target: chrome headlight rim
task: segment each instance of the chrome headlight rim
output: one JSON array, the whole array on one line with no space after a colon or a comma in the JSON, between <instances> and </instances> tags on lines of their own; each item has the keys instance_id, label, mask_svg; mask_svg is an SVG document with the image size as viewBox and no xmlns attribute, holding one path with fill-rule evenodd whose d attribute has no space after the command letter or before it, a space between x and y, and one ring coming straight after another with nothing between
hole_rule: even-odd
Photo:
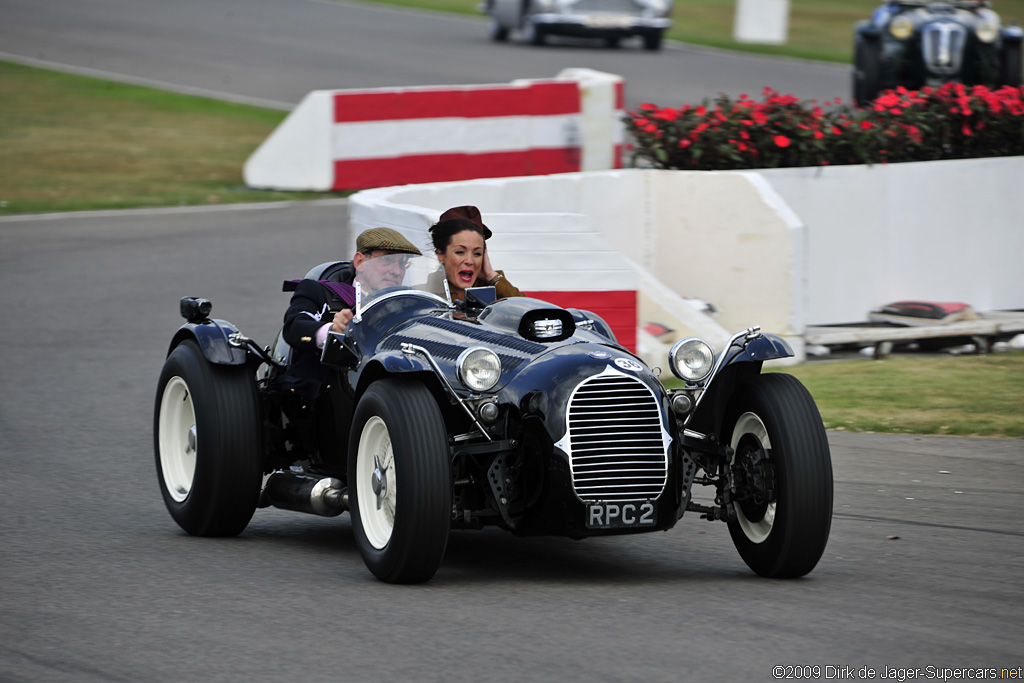
<instances>
[{"instance_id":1,"label":"chrome headlight rim","mask_svg":"<svg viewBox=\"0 0 1024 683\"><path fill-rule=\"evenodd\" d=\"M909 39L914 34L914 24L907 16L898 16L893 18L889 25L889 31L892 36L901 41Z\"/></svg>"},{"instance_id":2,"label":"chrome headlight rim","mask_svg":"<svg viewBox=\"0 0 1024 683\"><path fill-rule=\"evenodd\" d=\"M990 44L996 41L1000 33L1000 27L996 24L987 20L982 20L975 26L975 33L978 39L983 43Z\"/></svg>"},{"instance_id":3,"label":"chrome headlight rim","mask_svg":"<svg viewBox=\"0 0 1024 683\"><path fill-rule=\"evenodd\" d=\"M493 350L480 346L475 346L462 351L456 361L457 374L461 383L467 388L474 392L486 392L493 388L500 381L502 367L500 357Z\"/></svg>"},{"instance_id":4,"label":"chrome headlight rim","mask_svg":"<svg viewBox=\"0 0 1024 683\"><path fill-rule=\"evenodd\" d=\"M690 337L677 341L669 352L669 366L675 376L688 384L697 384L707 379L714 367L715 361L715 355L711 346L704 340L694 337ZM700 356L701 364L696 366L691 365L682 360L685 354L696 354Z\"/></svg>"}]
</instances>

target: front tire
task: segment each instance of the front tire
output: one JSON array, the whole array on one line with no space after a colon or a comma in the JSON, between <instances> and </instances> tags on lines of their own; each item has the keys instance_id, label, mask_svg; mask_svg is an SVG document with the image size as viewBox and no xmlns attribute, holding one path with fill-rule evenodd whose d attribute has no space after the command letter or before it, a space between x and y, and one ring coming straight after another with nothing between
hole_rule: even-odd
<instances>
[{"instance_id":1,"label":"front tire","mask_svg":"<svg viewBox=\"0 0 1024 683\"><path fill-rule=\"evenodd\" d=\"M663 40L663 32L657 31L658 32L647 33L643 34L642 38L643 42L643 46L646 51L651 51L656 52L661 49Z\"/></svg>"},{"instance_id":2,"label":"front tire","mask_svg":"<svg viewBox=\"0 0 1024 683\"><path fill-rule=\"evenodd\" d=\"M1005 45L1001 63L1001 85L1010 86L1016 88L1021 86L1022 80L1022 44L1019 42L1013 42Z\"/></svg>"},{"instance_id":3,"label":"front tire","mask_svg":"<svg viewBox=\"0 0 1024 683\"><path fill-rule=\"evenodd\" d=\"M489 36L492 41L497 42L507 42L509 35L509 29L501 24L498 19L492 16L490 21Z\"/></svg>"},{"instance_id":4,"label":"front tire","mask_svg":"<svg viewBox=\"0 0 1024 683\"><path fill-rule=\"evenodd\" d=\"M183 530L195 536L234 536L244 530L256 510L262 479L262 431L254 380L245 366L216 365L207 361L195 341L185 340L173 350L166 360L158 383L154 419L154 447L159 486L169 513Z\"/></svg>"},{"instance_id":5,"label":"front tire","mask_svg":"<svg viewBox=\"0 0 1024 683\"><path fill-rule=\"evenodd\" d=\"M865 106L875 99L880 92L881 70L881 44L876 40L870 40L860 35L856 35L853 77L853 96L854 104L861 107Z\"/></svg>"},{"instance_id":6,"label":"front tire","mask_svg":"<svg viewBox=\"0 0 1024 683\"><path fill-rule=\"evenodd\" d=\"M524 18L522 28L524 41L535 46L541 46L545 44L546 38L546 31L545 27L537 24L531 15Z\"/></svg>"},{"instance_id":7,"label":"front tire","mask_svg":"<svg viewBox=\"0 0 1024 683\"><path fill-rule=\"evenodd\" d=\"M350 438L349 477L350 510L356 545L366 565L378 579L391 583L416 583L428 581L436 572L444 556L449 535L452 498L448 438L442 416L433 396L427 388L415 380L388 378L373 383L357 404Z\"/></svg>"},{"instance_id":8,"label":"front tire","mask_svg":"<svg viewBox=\"0 0 1024 683\"><path fill-rule=\"evenodd\" d=\"M729 523L730 534L744 562L756 573L764 577L793 578L808 574L821 558L829 536L833 499L833 485L830 453L824 426L814 401L803 385L792 375L770 373L756 376L738 388L731 402L725 437L734 451L733 463L734 483L732 494L736 520Z\"/></svg>"}]
</instances>

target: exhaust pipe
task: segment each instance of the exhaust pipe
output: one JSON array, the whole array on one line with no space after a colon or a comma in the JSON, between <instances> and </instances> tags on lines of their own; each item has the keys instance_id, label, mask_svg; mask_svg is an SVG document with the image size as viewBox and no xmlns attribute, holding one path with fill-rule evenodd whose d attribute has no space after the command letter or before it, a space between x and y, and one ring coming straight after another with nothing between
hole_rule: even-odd
<instances>
[{"instance_id":1,"label":"exhaust pipe","mask_svg":"<svg viewBox=\"0 0 1024 683\"><path fill-rule=\"evenodd\" d=\"M330 517L337 516L349 508L347 489L340 480L330 477L321 477L300 473L279 471L270 475L262 492L258 506L262 508L270 506L288 510Z\"/></svg>"}]
</instances>

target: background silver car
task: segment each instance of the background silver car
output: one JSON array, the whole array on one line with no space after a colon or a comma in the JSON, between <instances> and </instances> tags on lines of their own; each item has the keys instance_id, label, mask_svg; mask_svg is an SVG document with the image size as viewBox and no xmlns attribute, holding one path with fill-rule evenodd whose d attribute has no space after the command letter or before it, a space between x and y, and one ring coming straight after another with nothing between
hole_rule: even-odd
<instances>
[{"instance_id":1,"label":"background silver car","mask_svg":"<svg viewBox=\"0 0 1024 683\"><path fill-rule=\"evenodd\" d=\"M660 49L664 32L672 25L673 0L489 0L479 8L491 17L490 37L496 41L506 41L513 30L519 31L526 42L541 46L549 35L576 36L603 39L607 47L618 47L621 39L640 35L645 50L656 51Z\"/></svg>"}]
</instances>

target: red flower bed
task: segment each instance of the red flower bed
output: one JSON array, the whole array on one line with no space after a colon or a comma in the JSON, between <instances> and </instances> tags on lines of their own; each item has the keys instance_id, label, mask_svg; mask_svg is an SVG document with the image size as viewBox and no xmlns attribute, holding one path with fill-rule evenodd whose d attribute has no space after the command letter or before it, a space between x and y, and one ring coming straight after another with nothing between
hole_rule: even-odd
<instances>
[{"instance_id":1,"label":"red flower bed","mask_svg":"<svg viewBox=\"0 0 1024 683\"><path fill-rule=\"evenodd\" d=\"M1024 155L1024 87L991 90L983 86L968 87L955 82L938 87L912 91L901 88L883 92L872 104L859 109L834 101L821 106L765 88L761 102L742 94L736 101L723 95L711 103L673 108L647 104L627 113L625 123L634 140L633 157L652 167L670 169L715 170L896 162Z\"/></svg>"}]
</instances>

